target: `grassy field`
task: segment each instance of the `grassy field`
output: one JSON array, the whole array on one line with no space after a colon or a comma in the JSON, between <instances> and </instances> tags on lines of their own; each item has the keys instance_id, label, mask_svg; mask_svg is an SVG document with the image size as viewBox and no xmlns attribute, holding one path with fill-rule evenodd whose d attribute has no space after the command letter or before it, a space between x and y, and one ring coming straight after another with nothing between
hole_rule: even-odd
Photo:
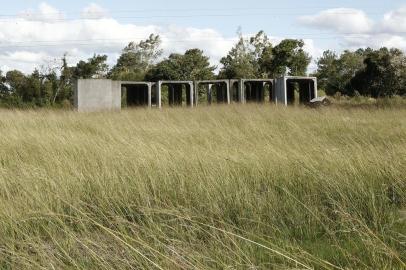
<instances>
[{"instance_id":1,"label":"grassy field","mask_svg":"<svg viewBox=\"0 0 406 270\"><path fill-rule=\"evenodd\" d=\"M0 111L0 269L406 269L406 107L379 109L351 109L329 108L318 110L248 105L194 109L129 110L118 113L101 113L83 114L59 111Z\"/></svg>"}]
</instances>

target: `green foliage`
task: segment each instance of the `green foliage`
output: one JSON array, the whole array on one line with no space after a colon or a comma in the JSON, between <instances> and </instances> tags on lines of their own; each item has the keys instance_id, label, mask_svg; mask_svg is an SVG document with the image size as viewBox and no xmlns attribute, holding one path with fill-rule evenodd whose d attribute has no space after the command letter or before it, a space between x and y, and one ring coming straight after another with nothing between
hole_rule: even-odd
<instances>
[{"instance_id":1,"label":"green foliage","mask_svg":"<svg viewBox=\"0 0 406 270\"><path fill-rule=\"evenodd\" d=\"M365 55L364 68L358 71L355 76L351 80L351 90L358 91L361 95L375 97L373 98L384 97L390 97L394 95L405 93L406 84L405 68L406 70L406 58L401 50L382 48L380 50L368 51Z\"/></svg>"},{"instance_id":2,"label":"green foliage","mask_svg":"<svg viewBox=\"0 0 406 270\"><path fill-rule=\"evenodd\" d=\"M4 94L8 93L8 89L6 85L5 86L6 79L3 75L2 71L0 69L0 95L3 94Z\"/></svg>"},{"instance_id":3,"label":"green foliage","mask_svg":"<svg viewBox=\"0 0 406 270\"><path fill-rule=\"evenodd\" d=\"M304 44L303 40L290 39L286 39L281 41L278 45L273 48L273 58L269 65L266 66L266 71L274 77L278 77L286 75L297 76L306 76L307 68L310 63L311 59L308 54L303 50Z\"/></svg>"},{"instance_id":4,"label":"green foliage","mask_svg":"<svg viewBox=\"0 0 406 270\"><path fill-rule=\"evenodd\" d=\"M18 105L20 102L29 104L32 106L37 106L41 107L44 106L49 105L54 91L54 84L47 77L40 74L38 70L35 70L32 74L27 76L22 73L18 71L9 71L6 75L5 82L9 85L7 103Z\"/></svg>"},{"instance_id":5,"label":"green foliage","mask_svg":"<svg viewBox=\"0 0 406 270\"><path fill-rule=\"evenodd\" d=\"M215 66L211 66L208 57L204 55L203 51L198 49L186 50L185 54L172 54L166 59L159 63L153 68L150 71L146 76L147 81L148 80L195 80L210 79L214 78L214 73L213 73L216 68Z\"/></svg>"},{"instance_id":6,"label":"green foliage","mask_svg":"<svg viewBox=\"0 0 406 270\"><path fill-rule=\"evenodd\" d=\"M83 61L79 61L79 62L73 70L73 77L77 79L80 79L101 78L105 77L108 71L108 66L105 62L107 61L107 55L96 55L96 54L91 58L89 58L87 62Z\"/></svg>"},{"instance_id":7,"label":"green foliage","mask_svg":"<svg viewBox=\"0 0 406 270\"><path fill-rule=\"evenodd\" d=\"M360 49L353 52L349 51L345 51L338 57L333 51L325 51L322 57L318 59L317 64L318 68L315 75L319 80L319 84L320 88L324 89L328 95L334 95L339 92L345 95L354 96L356 92L363 96L367 96L376 98L397 95L404 95L406 86L406 58L403 52L399 50L383 48L376 50L369 49Z\"/></svg>"},{"instance_id":8,"label":"green foliage","mask_svg":"<svg viewBox=\"0 0 406 270\"><path fill-rule=\"evenodd\" d=\"M303 40L287 39L283 40L274 48L266 34L262 30L253 37L245 39L240 32L239 40L226 57L222 58L220 62L223 66L219 76L223 78L273 78L286 75L301 76L306 75L307 69L311 59L307 53L303 50L304 44Z\"/></svg>"},{"instance_id":9,"label":"green foliage","mask_svg":"<svg viewBox=\"0 0 406 270\"><path fill-rule=\"evenodd\" d=\"M239 33L239 40L231 50L226 57L224 57L219 61L223 66L219 74L220 78L234 79L247 78L256 78L258 74L259 68L258 63L255 57L256 56L251 47L249 41L242 36L242 33ZM259 50L257 53L260 54Z\"/></svg>"},{"instance_id":10,"label":"green foliage","mask_svg":"<svg viewBox=\"0 0 406 270\"><path fill-rule=\"evenodd\" d=\"M66 103L66 102L71 100L73 93L72 86L74 79L73 72L74 74L74 68L69 67L67 61L67 55L65 54L61 60L62 63L60 68L59 69L61 74L59 80L55 77L54 76L52 81L57 85L57 88L54 94L53 100L52 104L59 103Z\"/></svg>"},{"instance_id":11,"label":"green foliage","mask_svg":"<svg viewBox=\"0 0 406 270\"><path fill-rule=\"evenodd\" d=\"M129 45L124 48L121 55L118 60L116 65L111 69L109 73L109 77L116 80L137 80L139 81L144 79L145 75L153 65L157 59L161 56L163 51L160 48L161 40L159 35L151 34L148 39L137 44L133 42L129 43Z\"/></svg>"}]
</instances>

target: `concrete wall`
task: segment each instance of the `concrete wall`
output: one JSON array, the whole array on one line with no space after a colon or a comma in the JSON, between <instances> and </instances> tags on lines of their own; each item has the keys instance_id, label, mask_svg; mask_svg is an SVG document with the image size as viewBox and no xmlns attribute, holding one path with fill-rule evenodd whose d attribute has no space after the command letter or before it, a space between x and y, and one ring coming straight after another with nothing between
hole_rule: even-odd
<instances>
[{"instance_id":1,"label":"concrete wall","mask_svg":"<svg viewBox=\"0 0 406 270\"><path fill-rule=\"evenodd\" d=\"M74 104L75 108L79 111L87 111L110 110L121 110L121 84L119 81L115 81L104 79L80 79L76 81L74 89Z\"/></svg>"}]
</instances>

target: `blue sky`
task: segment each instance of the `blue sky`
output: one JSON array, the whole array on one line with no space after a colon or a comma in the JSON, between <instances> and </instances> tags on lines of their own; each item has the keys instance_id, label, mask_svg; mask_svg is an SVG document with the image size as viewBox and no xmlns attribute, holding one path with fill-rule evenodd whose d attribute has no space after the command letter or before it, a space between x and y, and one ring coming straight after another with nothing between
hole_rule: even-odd
<instances>
[{"instance_id":1,"label":"blue sky","mask_svg":"<svg viewBox=\"0 0 406 270\"><path fill-rule=\"evenodd\" d=\"M368 1L364 0L354 1L295 1L291 0L279 1L251 0L218 1L210 0L196 2L180 0L130 1L126 0L82 1L75 0L67 1L1 0L0 23L0 69L5 70L20 68L28 72L38 65L45 65L66 51L71 57L72 63L87 57L93 53L107 53L112 64L117 57L122 47L129 41L145 38L149 32L156 31L167 39L163 44L167 54L173 51L180 52L190 46L199 47L212 57L214 63L218 63L219 58L229 50L236 36L236 31L239 26L248 35L263 29L276 43L282 38L303 38L306 42L308 51L316 59L325 48L340 51L346 48L392 46L396 46L406 50L406 2L393 0L383 1ZM85 11L95 15L89 17L83 16Z\"/></svg>"}]
</instances>

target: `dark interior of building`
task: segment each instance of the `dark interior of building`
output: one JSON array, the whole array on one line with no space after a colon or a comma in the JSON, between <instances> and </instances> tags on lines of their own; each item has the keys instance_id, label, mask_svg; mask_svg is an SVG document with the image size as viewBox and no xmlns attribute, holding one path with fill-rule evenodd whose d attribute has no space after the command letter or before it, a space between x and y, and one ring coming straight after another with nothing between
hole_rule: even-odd
<instances>
[{"instance_id":1,"label":"dark interior of building","mask_svg":"<svg viewBox=\"0 0 406 270\"><path fill-rule=\"evenodd\" d=\"M230 93L231 97L230 97L232 102L240 102L239 89L239 82L235 82L230 85Z\"/></svg>"},{"instance_id":2,"label":"dark interior of building","mask_svg":"<svg viewBox=\"0 0 406 270\"><path fill-rule=\"evenodd\" d=\"M212 86L210 90L209 85L209 83L202 83L197 87L202 90L203 88L203 91L198 91L203 95L199 95L199 101L207 102L207 104L218 103L226 103L228 102L227 95L227 84L224 82L218 82L216 83L211 83Z\"/></svg>"},{"instance_id":3,"label":"dark interior of building","mask_svg":"<svg viewBox=\"0 0 406 270\"><path fill-rule=\"evenodd\" d=\"M286 83L287 85L287 98L288 104L293 104L295 103L297 98L296 97L295 92L298 91L299 95L299 103L302 104L308 103L313 99L315 98L315 84L313 80L305 79L288 79Z\"/></svg>"},{"instance_id":4,"label":"dark interior of building","mask_svg":"<svg viewBox=\"0 0 406 270\"><path fill-rule=\"evenodd\" d=\"M257 103L265 102L265 97L267 96L269 97L269 101L272 101L272 83L265 81L247 81L249 82L245 82L245 96L246 102L259 102Z\"/></svg>"},{"instance_id":5,"label":"dark interior of building","mask_svg":"<svg viewBox=\"0 0 406 270\"><path fill-rule=\"evenodd\" d=\"M190 106L192 102L190 92L190 85L188 84L168 84L170 83L166 84L165 85L167 89L168 97L168 104L171 106L181 106L183 105L183 101L185 101L188 106ZM182 94L185 93L185 95Z\"/></svg>"},{"instance_id":6,"label":"dark interior of building","mask_svg":"<svg viewBox=\"0 0 406 270\"><path fill-rule=\"evenodd\" d=\"M125 84L123 85L122 86L122 91L123 101L122 103L124 107L131 107L148 106L148 87L147 85L137 84Z\"/></svg>"}]
</instances>

